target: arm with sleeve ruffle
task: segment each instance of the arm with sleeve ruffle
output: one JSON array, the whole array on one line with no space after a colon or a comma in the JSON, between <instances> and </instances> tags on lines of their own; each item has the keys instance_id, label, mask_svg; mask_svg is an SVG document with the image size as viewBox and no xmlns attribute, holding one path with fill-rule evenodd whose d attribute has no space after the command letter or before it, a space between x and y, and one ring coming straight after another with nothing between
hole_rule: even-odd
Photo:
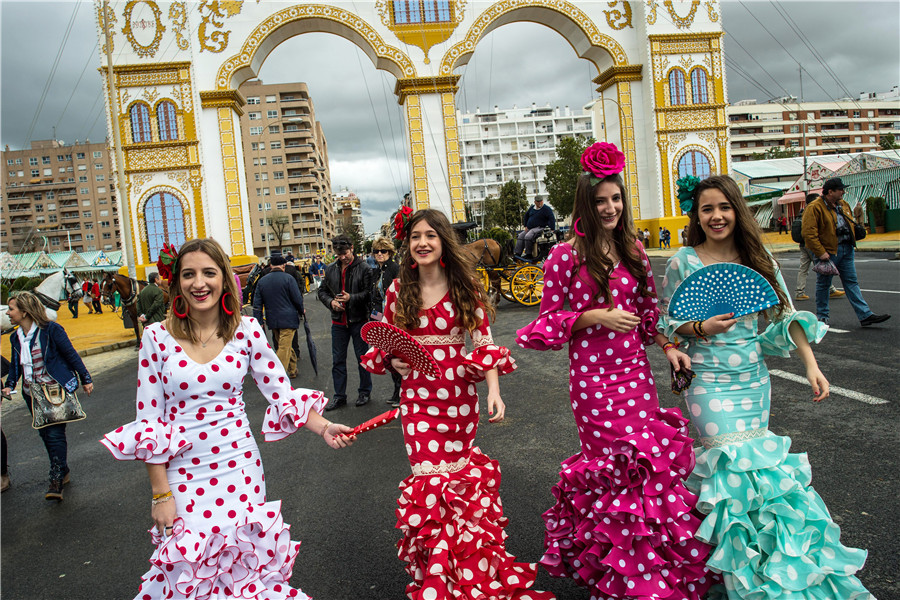
<instances>
[{"instance_id":1,"label":"arm with sleeve ruffle","mask_svg":"<svg viewBox=\"0 0 900 600\"><path fill-rule=\"evenodd\" d=\"M539 315L536 319L518 331L516 341L522 348L538 350L559 350L572 338L572 327L583 312L565 310L565 304L572 276L577 268L571 246L562 242L553 247L544 265L544 286Z\"/></svg>"},{"instance_id":2,"label":"arm with sleeve ruffle","mask_svg":"<svg viewBox=\"0 0 900 600\"><path fill-rule=\"evenodd\" d=\"M780 315L776 315L775 311L771 309L765 312L770 321L769 325L758 335L757 340L760 344L764 355L784 357L789 357L791 352L797 348L789 332L790 325L795 322L800 325L809 343L819 343L829 328L817 319L812 312L795 310L790 299L791 295L784 281L780 268L776 265L776 276L778 284L788 299L788 305Z\"/></svg>"},{"instance_id":3,"label":"arm with sleeve ruffle","mask_svg":"<svg viewBox=\"0 0 900 600\"><path fill-rule=\"evenodd\" d=\"M669 314L668 310L671 299L675 291L690 272L688 261L688 250L683 248L667 261L665 273L663 280L662 292L660 296L658 305L659 313L659 328L669 340L677 341L680 336L675 331L690 320L677 320Z\"/></svg>"},{"instance_id":4,"label":"arm with sleeve ruffle","mask_svg":"<svg viewBox=\"0 0 900 600\"><path fill-rule=\"evenodd\" d=\"M655 343L654 337L659 334L659 321L660 313L655 284L650 263L641 243L637 242L637 249L641 257L642 262L647 271L646 279L647 283L647 291L652 293L652 296L644 296L638 295L636 302L636 306L640 319L639 330L644 345L649 346Z\"/></svg>"},{"instance_id":5,"label":"arm with sleeve ruffle","mask_svg":"<svg viewBox=\"0 0 900 600\"><path fill-rule=\"evenodd\" d=\"M366 370L377 375L385 375L389 371L393 372L386 354L375 346L371 346L369 350L361 357L360 364ZM395 307L396 297L396 287L399 282L395 279L386 290L382 322L393 324L393 315Z\"/></svg>"},{"instance_id":6,"label":"arm with sleeve ruffle","mask_svg":"<svg viewBox=\"0 0 900 600\"><path fill-rule=\"evenodd\" d=\"M163 324L153 324L144 329L139 355L138 363L136 406L136 419L132 422L122 426L104 436L100 442L112 453L117 460L140 460L150 464L164 464L191 447L191 443L170 423L165 421L165 392L160 371L162 355L157 340L157 335L165 330Z\"/></svg>"},{"instance_id":7,"label":"arm with sleeve ruffle","mask_svg":"<svg viewBox=\"0 0 900 600\"><path fill-rule=\"evenodd\" d=\"M515 370L517 366L508 348L495 344L491 332L490 324L482 307L478 307L475 312L482 322L471 335L474 346L473 351L464 357L463 366L466 373L465 377L468 381L477 382L484 380L486 372L496 369L499 375L505 375Z\"/></svg>"},{"instance_id":8,"label":"arm with sleeve ruffle","mask_svg":"<svg viewBox=\"0 0 900 600\"><path fill-rule=\"evenodd\" d=\"M264 418L262 429L265 441L269 442L283 439L303 427L312 411L320 413L327 402L324 392L302 388L292 388L283 366L273 350L269 345L259 324L254 318L244 317L241 325L235 336L240 340L246 340L249 357L249 370L258 388L269 403Z\"/></svg>"}]
</instances>

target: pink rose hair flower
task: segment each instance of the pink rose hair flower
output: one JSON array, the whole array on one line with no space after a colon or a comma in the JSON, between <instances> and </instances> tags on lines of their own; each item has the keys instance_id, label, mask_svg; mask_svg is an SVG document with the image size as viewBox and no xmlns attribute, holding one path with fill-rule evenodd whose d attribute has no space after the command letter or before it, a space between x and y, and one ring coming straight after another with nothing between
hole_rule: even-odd
<instances>
[{"instance_id":1,"label":"pink rose hair flower","mask_svg":"<svg viewBox=\"0 0 900 600\"><path fill-rule=\"evenodd\" d=\"M580 161L584 170L592 175L598 180L613 175L620 173L624 170L625 162L625 156L614 144L603 142L597 142L586 148L581 157ZM592 185L598 182L592 181Z\"/></svg>"}]
</instances>

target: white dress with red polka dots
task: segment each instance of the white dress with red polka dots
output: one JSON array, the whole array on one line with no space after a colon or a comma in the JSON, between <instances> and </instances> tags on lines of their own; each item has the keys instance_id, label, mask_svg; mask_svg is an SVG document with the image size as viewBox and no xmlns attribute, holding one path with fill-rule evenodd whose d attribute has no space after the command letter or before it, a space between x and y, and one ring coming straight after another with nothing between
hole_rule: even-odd
<instances>
[{"instance_id":1,"label":"white dress with red polka dots","mask_svg":"<svg viewBox=\"0 0 900 600\"><path fill-rule=\"evenodd\" d=\"M177 512L172 535L163 538L152 528L152 540L156 547L135 600L252 598L268 600L308 597L288 584L300 542L290 541L289 528L282 519L279 501L266 502L264 475L258 448L252 434L242 398L242 383L248 371L269 403L262 430L266 441L280 440L303 426L311 410L320 411L327 400L320 391L294 389L255 318L245 317L234 336L215 359L202 365L191 360L161 322L145 328L139 358L136 420L109 433L101 441L118 460L141 460L151 464L165 464Z\"/></svg>"},{"instance_id":2,"label":"white dress with red polka dots","mask_svg":"<svg viewBox=\"0 0 900 600\"><path fill-rule=\"evenodd\" d=\"M638 282L623 263L615 266L609 279L611 302L597 300L599 288L570 244L555 245L544 265L544 287L539 318L518 332L517 342L521 347L539 350L559 350L568 342L570 363L569 384L570 399L582 450L562 463L559 482L552 490L558 502L545 513L545 553L540 562L552 576L570 577L590 590L592 600L619 598L699 599L712 582L704 563L711 548L694 538L700 521L691 513L697 498L683 486L694 465L692 441L688 436L688 422L676 408L661 409L645 348L656 336L659 313L655 293L649 297L638 294ZM584 311L611 306L636 314L642 321L633 329L623 334L598 325L572 332L573 325ZM638 251L647 270L647 291L656 292L648 259L638 241Z\"/></svg>"},{"instance_id":3,"label":"white dress with red polka dots","mask_svg":"<svg viewBox=\"0 0 900 600\"><path fill-rule=\"evenodd\" d=\"M407 596L413 600L457 599L462 600L549 600L554 595L529 590L536 576L536 565L518 562L504 550L506 520L498 493L501 475L498 463L473 446L479 419L479 404L475 383L485 378L485 372L496 368L501 375L516 369L508 349L494 344L484 311L477 309L483 324L471 335L475 350L467 354L463 328L456 323L456 309L448 294L433 307L420 311L420 326L410 332L432 355L441 369L441 377L436 379L415 371L403 379L401 395L401 419L405 442L413 474L398 485L401 492L396 513L402 537L398 543L399 555L413 581L406 587ZM373 347L361 360L367 371L385 375L385 354ZM384 321L393 323L398 281L394 281L386 293Z\"/></svg>"}]
</instances>

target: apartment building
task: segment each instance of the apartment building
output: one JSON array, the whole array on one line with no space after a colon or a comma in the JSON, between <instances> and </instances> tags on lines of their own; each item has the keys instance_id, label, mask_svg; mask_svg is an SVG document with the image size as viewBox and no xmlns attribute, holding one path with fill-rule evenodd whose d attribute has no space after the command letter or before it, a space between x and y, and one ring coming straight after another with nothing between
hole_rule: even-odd
<instances>
[{"instance_id":1,"label":"apartment building","mask_svg":"<svg viewBox=\"0 0 900 600\"><path fill-rule=\"evenodd\" d=\"M461 143L461 167L463 175L464 199L472 208L474 216L480 214L482 200L488 196L497 196L503 183L515 178L525 185L529 202L533 201L535 194L547 194L543 182L546 166L555 159L555 148L561 138L579 135L592 136L592 116L590 112L580 109L541 107L532 104L530 108L495 109L489 112L462 113L457 111L458 130Z\"/></svg>"},{"instance_id":2,"label":"apartment building","mask_svg":"<svg viewBox=\"0 0 900 600\"><path fill-rule=\"evenodd\" d=\"M752 154L762 153L771 148L786 148L794 150L802 157L804 145L804 128L806 155L810 157L847 153L867 152L881 150L880 141L889 133L900 141L900 98L898 88L886 93L864 93L856 100L849 99L824 102L799 102L793 97L781 98L776 101L760 104L753 100L740 101L725 108L729 121L730 145L732 160L736 162L750 160Z\"/></svg>"},{"instance_id":3,"label":"apartment building","mask_svg":"<svg viewBox=\"0 0 900 600\"><path fill-rule=\"evenodd\" d=\"M122 248L110 151L106 143L77 143L68 145L58 140L32 141L28 149L10 150L8 145L0 155L5 168L2 173L3 209L0 219L0 250L14 254L44 250L52 252L73 250L79 252L103 250L111 252Z\"/></svg>"},{"instance_id":4,"label":"apartment building","mask_svg":"<svg viewBox=\"0 0 900 600\"><path fill-rule=\"evenodd\" d=\"M364 227L361 214L361 206L359 197L353 192L346 188L342 188L340 191L334 194L334 202L337 215L337 230L340 234L347 225L355 225L361 238L365 237Z\"/></svg>"},{"instance_id":5,"label":"apartment building","mask_svg":"<svg viewBox=\"0 0 900 600\"><path fill-rule=\"evenodd\" d=\"M315 119L315 109L306 84L296 83L267 85L259 80L250 80L239 88L247 101L241 121L244 157L251 217L254 254L264 256L277 247L301 257L329 249L338 224L331 191L326 139L320 123ZM282 240L275 239L280 232Z\"/></svg>"}]
</instances>

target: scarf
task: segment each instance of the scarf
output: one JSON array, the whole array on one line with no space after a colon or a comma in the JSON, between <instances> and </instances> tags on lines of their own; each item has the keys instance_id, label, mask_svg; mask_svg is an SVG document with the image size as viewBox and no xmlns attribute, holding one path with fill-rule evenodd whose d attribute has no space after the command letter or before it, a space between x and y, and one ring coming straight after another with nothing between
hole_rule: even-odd
<instances>
[{"instance_id":1,"label":"scarf","mask_svg":"<svg viewBox=\"0 0 900 600\"><path fill-rule=\"evenodd\" d=\"M17 333L20 344L20 363L23 368L23 377L26 381L31 382L33 375L33 358L31 350L31 344L32 340L39 329L36 323L33 323L30 331L26 336L21 325L18 329Z\"/></svg>"}]
</instances>

